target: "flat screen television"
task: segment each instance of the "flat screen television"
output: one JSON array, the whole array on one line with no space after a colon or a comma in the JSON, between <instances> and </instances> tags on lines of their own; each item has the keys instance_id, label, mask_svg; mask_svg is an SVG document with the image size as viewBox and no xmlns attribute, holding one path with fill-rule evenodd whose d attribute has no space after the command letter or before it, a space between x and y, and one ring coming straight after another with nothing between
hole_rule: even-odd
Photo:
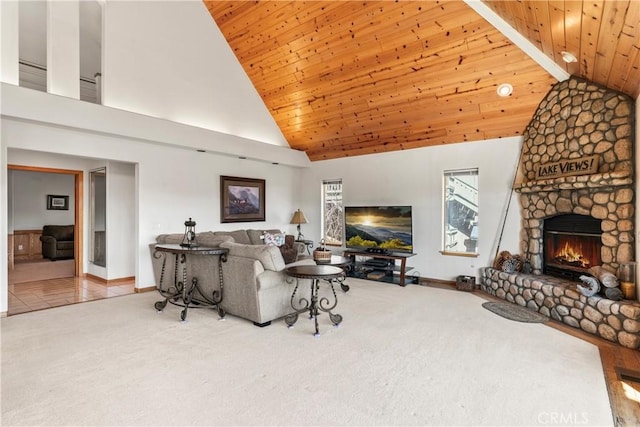
<instances>
[{"instance_id":1,"label":"flat screen television","mask_svg":"<svg viewBox=\"0 0 640 427\"><path fill-rule=\"evenodd\" d=\"M386 249L390 252L413 252L412 225L412 206L362 206L360 207L345 207L344 213L345 223L345 244L347 248L354 249L380 248Z\"/></svg>"}]
</instances>

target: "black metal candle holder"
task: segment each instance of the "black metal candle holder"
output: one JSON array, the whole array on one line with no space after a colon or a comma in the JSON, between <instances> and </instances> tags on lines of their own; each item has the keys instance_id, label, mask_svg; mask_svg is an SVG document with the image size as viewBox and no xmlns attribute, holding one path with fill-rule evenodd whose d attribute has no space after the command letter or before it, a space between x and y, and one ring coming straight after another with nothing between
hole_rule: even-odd
<instances>
[{"instance_id":1,"label":"black metal candle holder","mask_svg":"<svg viewBox=\"0 0 640 427\"><path fill-rule=\"evenodd\" d=\"M185 231L184 236L182 242L179 246L186 247L197 247L198 245L196 241L196 234L195 230L196 222L190 218L184 222L185 227Z\"/></svg>"}]
</instances>

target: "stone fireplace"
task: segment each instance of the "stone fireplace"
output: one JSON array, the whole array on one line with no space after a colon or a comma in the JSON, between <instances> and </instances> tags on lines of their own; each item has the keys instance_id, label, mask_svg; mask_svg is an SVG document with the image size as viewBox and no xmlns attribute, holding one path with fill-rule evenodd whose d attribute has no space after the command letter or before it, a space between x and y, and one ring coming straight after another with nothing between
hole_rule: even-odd
<instances>
[{"instance_id":1,"label":"stone fireplace","mask_svg":"<svg viewBox=\"0 0 640 427\"><path fill-rule=\"evenodd\" d=\"M576 281L590 266L601 265L605 270L616 273L620 264L634 260L635 210L633 149L634 145L634 104L630 97L579 78L573 77L555 85L540 104L525 132L518 173L514 189L519 195L522 225L520 239L520 255L531 263L532 274L512 273L489 267L483 269L481 288L488 293L546 315L561 322L633 349L640 349L640 302L633 300L612 301L601 294L586 297L579 292Z\"/></svg>"},{"instance_id":2,"label":"stone fireplace","mask_svg":"<svg viewBox=\"0 0 640 427\"><path fill-rule=\"evenodd\" d=\"M599 263L606 269L615 273L621 262L633 261L634 255L634 187L633 152L633 102L629 97L578 78L572 78L555 86L542 102L525 132L518 179L515 188L519 195L522 215L521 254L530 261L534 274L544 274L544 241L545 221L560 215L568 214L593 218L600 221L600 245ZM584 165L590 161L593 165Z\"/></svg>"}]
</instances>

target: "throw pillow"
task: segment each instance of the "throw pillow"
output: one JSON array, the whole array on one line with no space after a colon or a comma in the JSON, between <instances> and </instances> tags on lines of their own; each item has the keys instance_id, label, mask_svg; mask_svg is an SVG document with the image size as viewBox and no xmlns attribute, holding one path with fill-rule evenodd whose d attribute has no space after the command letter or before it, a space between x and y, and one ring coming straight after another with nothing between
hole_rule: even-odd
<instances>
[{"instance_id":1,"label":"throw pillow","mask_svg":"<svg viewBox=\"0 0 640 427\"><path fill-rule=\"evenodd\" d=\"M285 235L284 244L279 247L281 253L283 257L285 264L289 264L297 261L298 253L297 249L294 246L294 241L295 239L293 235Z\"/></svg>"},{"instance_id":2,"label":"throw pillow","mask_svg":"<svg viewBox=\"0 0 640 427\"><path fill-rule=\"evenodd\" d=\"M282 246L285 242L285 234L283 233L272 234L272 233L265 232L263 235L264 239L264 244L266 245L277 246Z\"/></svg>"},{"instance_id":3,"label":"throw pillow","mask_svg":"<svg viewBox=\"0 0 640 427\"><path fill-rule=\"evenodd\" d=\"M285 264L289 264L294 262L297 260L297 256L298 256L297 252L293 247L285 245L283 245L279 247L281 253Z\"/></svg>"}]
</instances>

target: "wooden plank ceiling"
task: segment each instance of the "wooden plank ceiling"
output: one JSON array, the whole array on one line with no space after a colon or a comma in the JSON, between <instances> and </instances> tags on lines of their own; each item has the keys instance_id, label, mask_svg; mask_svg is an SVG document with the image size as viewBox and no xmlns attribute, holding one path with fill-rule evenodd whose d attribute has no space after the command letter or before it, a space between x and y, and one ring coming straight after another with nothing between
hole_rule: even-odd
<instances>
[{"instance_id":1,"label":"wooden plank ceiling","mask_svg":"<svg viewBox=\"0 0 640 427\"><path fill-rule=\"evenodd\" d=\"M312 161L519 135L523 132L538 104L556 80L491 25L463 2L411 1L310 1L203 1L292 148L305 151ZM535 36L542 33L537 26L542 22L546 27L552 19L561 19L560 13L550 14L546 22L542 13L536 16L527 5L525 1L519 10L505 2L492 2L491 6L498 14L513 16L513 25L530 22L532 13L538 18L531 31ZM570 33L565 40L537 37L553 53L561 47L564 51L588 36L579 31L577 42ZM637 69L632 67L638 51L637 41L618 42L634 55L627 59L627 71L618 72L638 84ZM510 83L514 88L512 96L500 98L495 89L502 83ZM562 7L574 2L550 1L546 9ZM615 56L613 68L625 57ZM627 93L637 95L637 86ZM628 30L628 19L621 28ZM601 75L593 69L589 75ZM577 17L572 7L570 16ZM622 80L616 84L627 87Z\"/></svg>"},{"instance_id":2,"label":"wooden plank ceiling","mask_svg":"<svg viewBox=\"0 0 640 427\"><path fill-rule=\"evenodd\" d=\"M570 1L556 0L542 1L536 0L502 1L484 0L486 4L514 28L557 64L563 66L568 73L597 83L636 98L640 93L640 2L636 0L618 1ZM574 63L565 63L562 59L562 51L572 53L578 61Z\"/></svg>"}]
</instances>

